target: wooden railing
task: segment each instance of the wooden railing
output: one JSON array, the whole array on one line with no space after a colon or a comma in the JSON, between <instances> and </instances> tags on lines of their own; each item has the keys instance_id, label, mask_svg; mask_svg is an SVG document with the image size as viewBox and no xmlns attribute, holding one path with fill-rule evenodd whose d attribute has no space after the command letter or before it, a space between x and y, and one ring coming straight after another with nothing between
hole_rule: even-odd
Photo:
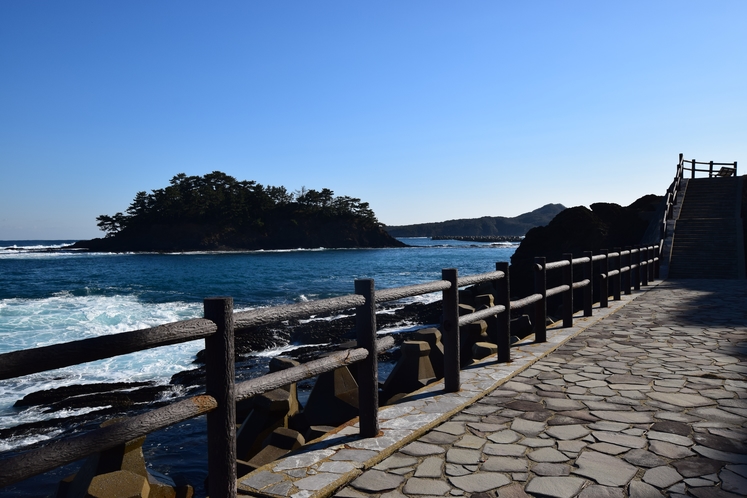
<instances>
[{"instance_id":1,"label":"wooden railing","mask_svg":"<svg viewBox=\"0 0 747 498\"><path fill-rule=\"evenodd\" d=\"M682 168L682 174L686 170L691 172L690 178L695 178L695 172L707 172L710 179L715 176L720 177L724 177L737 176L737 161L730 163L718 163L713 161L707 162L699 162L694 159L690 160L683 160L683 154L679 154L679 164ZM697 168L696 165L707 165L708 169L702 168ZM714 166L720 167L716 170L714 170Z\"/></svg>"},{"instance_id":2,"label":"wooden railing","mask_svg":"<svg viewBox=\"0 0 747 498\"><path fill-rule=\"evenodd\" d=\"M573 326L574 309L583 309L584 316L592 316L594 288L598 288L599 308L607 308L610 296L617 301L659 277L659 261L666 232L666 220L670 219L684 169L681 154L676 176L667 192L659 244L645 247L605 250L595 255L588 251L578 259L566 253L561 260L547 263L544 257L535 258L534 294L511 301L509 267L507 262L496 263L496 271L459 278L457 269L442 269L442 279L427 283L375 291L373 279L355 280L355 294L340 297L234 313L232 297L220 297L204 299L204 317L161 325L156 327L31 349L0 354L0 380L4 380L162 346L204 339L206 354L206 393L181 400L75 437L58 440L15 456L0 459L0 487L4 487L196 416L207 414L209 495L215 497L236 497L236 402L347 365L358 364L360 437L375 437L378 433L378 371L377 354L394 346L391 336L376 340L376 304L442 291L442 339L444 347L444 388L448 393L460 390L460 327L479 320L495 320L492 338L497 346L496 362L510 362L510 312L532 306L535 342L546 342L547 298L562 294L562 326ZM323 313L354 309L356 314L357 348L337 352L319 360L235 384L234 335L235 331ZM492 281L496 297L494 306L459 317L459 288ZM562 270L562 285L547 289L547 272ZM574 306L574 292L583 288L581 306ZM582 279L574 281L574 268L581 266Z\"/></svg>"},{"instance_id":3,"label":"wooden railing","mask_svg":"<svg viewBox=\"0 0 747 498\"><path fill-rule=\"evenodd\" d=\"M410 286L374 291L374 280L355 280L355 294L328 299L234 313L230 296L204 299L204 318L187 320L140 330L7 353L0 355L0 380L8 379L157 347L199 339L205 339L206 359L206 393L181 400L76 437L56 441L13 457L0 460L0 487L20 481L196 416L207 414L208 456L209 496L236 496L236 402L347 365L358 364L360 437L375 437L378 433L378 377L377 354L394 346L391 336L376 340L376 304L439 291L443 300L444 385L447 392L454 392L460 389L460 350L459 327L480 320L497 320L494 339L498 347L496 362L510 361L510 311L534 305L535 342L546 342L546 299L561 293L563 297L563 326L573 326L573 289L584 288L583 307L585 317L592 314L592 286L595 279L601 287L600 307L607 307L611 281L613 299L620 300L621 289L629 295L631 284L636 289L657 277L658 257L657 246L607 252L592 256L589 251L580 259L566 253L564 260L548 263L542 258L535 258L535 293L518 300L511 300L508 262L497 263L495 272L459 277L456 269L443 269L442 280ZM234 330L355 308L358 348L338 352L296 367L234 384ZM459 317L459 287L494 281L497 305ZM546 273L555 270L563 270L563 285L546 289ZM583 264L584 278L573 282L573 267Z\"/></svg>"}]
</instances>

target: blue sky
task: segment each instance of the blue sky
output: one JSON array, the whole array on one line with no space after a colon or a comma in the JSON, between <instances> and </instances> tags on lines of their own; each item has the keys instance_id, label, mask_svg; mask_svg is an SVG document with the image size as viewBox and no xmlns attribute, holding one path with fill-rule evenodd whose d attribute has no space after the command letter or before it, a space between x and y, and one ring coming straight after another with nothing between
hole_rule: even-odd
<instances>
[{"instance_id":1,"label":"blue sky","mask_svg":"<svg viewBox=\"0 0 747 498\"><path fill-rule=\"evenodd\" d=\"M124 211L137 191L163 188L174 174L201 175L217 169L242 179L289 188L325 188L369 202L381 222L393 225L485 216L514 216L550 202L581 206L600 201L628 204L646 193L662 194L673 178L678 152L699 160L740 161L747 169L747 2L451 1L249 1L233 2L149 1L105 2L4 0L0 10L0 239L76 239L100 236L95 216Z\"/></svg>"}]
</instances>

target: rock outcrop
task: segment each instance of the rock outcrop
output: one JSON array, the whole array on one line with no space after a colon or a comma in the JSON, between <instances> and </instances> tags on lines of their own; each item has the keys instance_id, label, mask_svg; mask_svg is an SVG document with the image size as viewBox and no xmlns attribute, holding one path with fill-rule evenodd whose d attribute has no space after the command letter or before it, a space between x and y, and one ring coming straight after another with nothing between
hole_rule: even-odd
<instances>
[{"instance_id":1,"label":"rock outcrop","mask_svg":"<svg viewBox=\"0 0 747 498\"><path fill-rule=\"evenodd\" d=\"M533 294L533 265L535 257L544 256L548 262L559 260L564 253L571 253L576 257L582 257L584 251L592 251L596 253L603 248L611 251L616 247L636 246L642 243L650 225L659 223L663 214L663 197L654 195L645 195L627 207L611 203L596 203L587 208L583 206L568 208L558 214L547 226L534 228L527 233L524 239L511 258L511 296L522 297ZM560 273L556 272L548 275L548 288L559 285ZM553 308L548 304L548 313L553 314Z\"/></svg>"}]
</instances>

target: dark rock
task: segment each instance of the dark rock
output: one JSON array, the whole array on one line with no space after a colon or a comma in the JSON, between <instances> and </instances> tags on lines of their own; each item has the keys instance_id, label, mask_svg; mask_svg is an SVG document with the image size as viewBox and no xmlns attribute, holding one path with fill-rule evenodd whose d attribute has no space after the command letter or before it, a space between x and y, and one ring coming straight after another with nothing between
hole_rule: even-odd
<instances>
[{"instance_id":1,"label":"dark rock","mask_svg":"<svg viewBox=\"0 0 747 498\"><path fill-rule=\"evenodd\" d=\"M42 405L50 405L64 400L71 397L101 393L108 393L112 391L125 390L129 390L145 386L152 386L155 384L148 382L133 382L131 383L108 383L78 384L40 391L28 394L14 404L14 406L19 407Z\"/></svg>"},{"instance_id":2,"label":"dark rock","mask_svg":"<svg viewBox=\"0 0 747 498\"><path fill-rule=\"evenodd\" d=\"M529 230L511 259L511 290L513 296L523 297L533 293L534 257L543 256L549 262L561 259L564 253L571 253L576 257L582 257L584 251L596 251L618 247L633 246L641 243L650 225L658 222L656 218L663 205L662 196L648 195L639 199L629 206L623 207L616 204L602 203L591 204L591 209L581 206L566 209L555 216L549 224ZM560 285L560 272L548 272L547 288ZM559 296L548 304L548 310L555 309L563 299ZM576 281L582 278L582 269L578 267L578 275L573 276ZM580 291L577 303L582 304Z\"/></svg>"}]
</instances>

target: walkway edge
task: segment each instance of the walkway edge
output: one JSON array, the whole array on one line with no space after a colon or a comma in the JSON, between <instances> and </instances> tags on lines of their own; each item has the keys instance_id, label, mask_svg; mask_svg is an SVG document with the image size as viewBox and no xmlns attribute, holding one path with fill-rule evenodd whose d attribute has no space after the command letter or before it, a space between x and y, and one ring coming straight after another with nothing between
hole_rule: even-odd
<instances>
[{"instance_id":1,"label":"walkway edge","mask_svg":"<svg viewBox=\"0 0 747 498\"><path fill-rule=\"evenodd\" d=\"M583 317L581 311L574 316L574 326L569 328L553 327L547 329L547 343L536 344L527 339L512 348L512 362L499 364L489 358L462 370L462 389L456 393L443 393L443 380L408 395L395 405L384 406L379 409L381 431L378 437L362 439L358 437L358 419L353 420L298 451L238 478L238 489L240 493L273 498L326 498L361 475L364 470L374 467L393 453L409 444L502 385L588 328L616 312L635 299L658 286L663 280L658 280L630 295L625 295L618 301L610 301L608 308L595 308L593 317Z\"/></svg>"}]
</instances>

